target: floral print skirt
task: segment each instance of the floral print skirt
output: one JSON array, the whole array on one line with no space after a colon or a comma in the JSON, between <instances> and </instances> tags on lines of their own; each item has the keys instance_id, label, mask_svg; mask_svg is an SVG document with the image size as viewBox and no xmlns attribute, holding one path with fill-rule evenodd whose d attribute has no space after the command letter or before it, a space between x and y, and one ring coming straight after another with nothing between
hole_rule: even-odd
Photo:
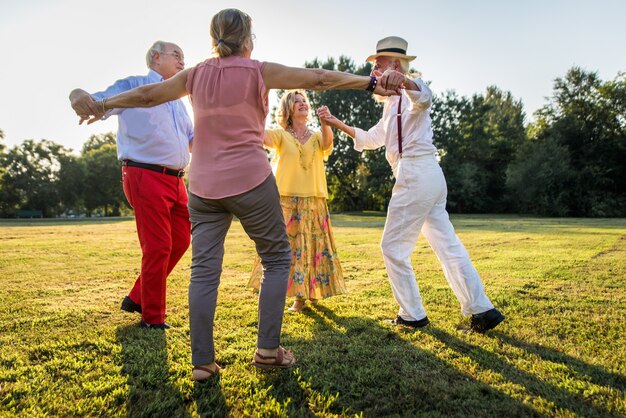
<instances>
[{"instance_id":1,"label":"floral print skirt","mask_svg":"<svg viewBox=\"0 0 626 418\"><path fill-rule=\"evenodd\" d=\"M287 233L292 253L292 260L288 284L287 296L295 296L307 299L320 299L346 292L343 273L337 253L333 236L326 198L312 197L281 196L281 205L285 219ZM258 290L261 282L263 269L257 254L248 286Z\"/></svg>"}]
</instances>

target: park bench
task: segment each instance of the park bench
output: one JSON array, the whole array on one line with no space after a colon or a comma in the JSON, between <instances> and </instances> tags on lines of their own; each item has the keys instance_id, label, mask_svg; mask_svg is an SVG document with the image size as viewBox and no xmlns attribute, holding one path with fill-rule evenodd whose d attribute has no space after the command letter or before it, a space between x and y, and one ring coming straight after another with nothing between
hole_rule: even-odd
<instances>
[{"instance_id":1,"label":"park bench","mask_svg":"<svg viewBox=\"0 0 626 418\"><path fill-rule=\"evenodd\" d=\"M43 218L43 214L41 210L18 210L16 214L17 219L18 218Z\"/></svg>"}]
</instances>

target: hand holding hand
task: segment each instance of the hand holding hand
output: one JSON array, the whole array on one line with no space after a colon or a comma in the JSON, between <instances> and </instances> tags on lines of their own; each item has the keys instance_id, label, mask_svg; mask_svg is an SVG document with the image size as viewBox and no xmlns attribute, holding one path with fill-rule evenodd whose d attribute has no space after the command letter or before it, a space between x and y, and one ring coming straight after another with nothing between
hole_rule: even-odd
<instances>
[{"instance_id":1,"label":"hand holding hand","mask_svg":"<svg viewBox=\"0 0 626 418\"><path fill-rule=\"evenodd\" d=\"M331 114L331 113L327 106L321 106L321 107L317 109L317 114L319 118L322 125L327 125L333 127L338 127L338 124L339 120Z\"/></svg>"},{"instance_id":2,"label":"hand holding hand","mask_svg":"<svg viewBox=\"0 0 626 418\"><path fill-rule=\"evenodd\" d=\"M88 121L88 124L100 119L105 113L102 108L98 106L98 102L93 99L90 94L83 90L79 89L75 89L70 94L69 98L73 109L80 118L79 123L81 125L84 121Z\"/></svg>"},{"instance_id":3,"label":"hand holding hand","mask_svg":"<svg viewBox=\"0 0 626 418\"><path fill-rule=\"evenodd\" d=\"M399 94L400 92L400 88L404 88L404 83L406 78L404 74L396 70L388 69L383 74L379 81L378 85L379 85L385 89L395 91Z\"/></svg>"},{"instance_id":4,"label":"hand holding hand","mask_svg":"<svg viewBox=\"0 0 626 418\"><path fill-rule=\"evenodd\" d=\"M107 112L108 111L104 109L104 101L97 101L96 100L95 105L97 109L95 114L94 114L90 117L81 117L81 119L78 124L80 124L85 120L87 120L87 124L92 124L92 123L102 119L102 118Z\"/></svg>"}]
</instances>

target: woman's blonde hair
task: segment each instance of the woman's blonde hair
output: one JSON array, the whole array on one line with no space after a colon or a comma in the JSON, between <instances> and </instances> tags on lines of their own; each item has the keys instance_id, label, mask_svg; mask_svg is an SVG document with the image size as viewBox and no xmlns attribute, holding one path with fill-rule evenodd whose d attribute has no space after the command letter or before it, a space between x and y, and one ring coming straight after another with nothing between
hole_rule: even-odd
<instances>
[{"instance_id":1,"label":"woman's blonde hair","mask_svg":"<svg viewBox=\"0 0 626 418\"><path fill-rule=\"evenodd\" d=\"M224 58L233 55L239 55L245 49L252 49L252 21L249 15L237 9L223 9L212 18L210 26L210 33L212 40L212 45L213 53L219 57Z\"/></svg>"},{"instance_id":2,"label":"woman's blonde hair","mask_svg":"<svg viewBox=\"0 0 626 418\"><path fill-rule=\"evenodd\" d=\"M301 95L304 99L310 110L310 103L308 98L304 90L291 90L282 95L278 108L277 115L277 120L280 126L284 129L292 125L292 112L293 106L296 101L296 95ZM307 122L311 119L310 112L307 118Z\"/></svg>"}]
</instances>

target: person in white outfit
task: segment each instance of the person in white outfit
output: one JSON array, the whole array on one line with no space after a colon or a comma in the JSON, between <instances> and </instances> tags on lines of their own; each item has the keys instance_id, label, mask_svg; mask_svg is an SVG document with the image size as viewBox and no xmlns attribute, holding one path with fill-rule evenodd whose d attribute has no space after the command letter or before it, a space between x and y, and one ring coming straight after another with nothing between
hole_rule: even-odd
<instances>
[{"instance_id":1,"label":"person in white outfit","mask_svg":"<svg viewBox=\"0 0 626 418\"><path fill-rule=\"evenodd\" d=\"M445 276L460 303L463 314L471 316L470 324L473 331L484 332L493 328L503 321L504 317L493 305L486 295L480 278L465 248L455 233L446 210L447 188L443 173L437 161L429 108L432 102L432 94L429 88L420 78L408 78L409 64L415 57L406 54L408 44L404 39L392 36L380 40L377 44L377 52L366 59L374 64L372 75L390 74L386 80L395 81L401 77L404 88L401 95L376 99L384 101L383 116L376 125L367 131L346 125L327 110L319 115L328 125L338 128L354 139L354 147L357 151L377 149L382 146L386 146L386 156L396 180L389 205L381 245L384 260L394 297L400 306L398 316L391 323L419 328L429 324L410 259L420 233L424 235L440 261Z\"/></svg>"}]
</instances>

